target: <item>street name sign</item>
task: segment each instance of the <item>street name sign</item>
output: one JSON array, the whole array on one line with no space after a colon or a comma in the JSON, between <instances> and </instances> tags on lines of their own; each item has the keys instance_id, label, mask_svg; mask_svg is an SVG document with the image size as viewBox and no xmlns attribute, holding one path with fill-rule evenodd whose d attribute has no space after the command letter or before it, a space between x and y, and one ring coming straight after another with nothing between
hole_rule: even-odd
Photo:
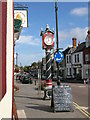
<instances>
[{"instance_id":1,"label":"street name sign","mask_svg":"<svg viewBox=\"0 0 90 120\"><path fill-rule=\"evenodd\" d=\"M73 102L71 90L71 87L67 85L62 85L60 86L54 86L53 89L53 102L54 112L59 111L68 111L73 112L74 111Z\"/></svg>"},{"instance_id":2,"label":"street name sign","mask_svg":"<svg viewBox=\"0 0 90 120\"><path fill-rule=\"evenodd\" d=\"M63 56L64 57L62 52L58 50L58 51L54 53L54 60L57 62L61 62L63 60Z\"/></svg>"}]
</instances>

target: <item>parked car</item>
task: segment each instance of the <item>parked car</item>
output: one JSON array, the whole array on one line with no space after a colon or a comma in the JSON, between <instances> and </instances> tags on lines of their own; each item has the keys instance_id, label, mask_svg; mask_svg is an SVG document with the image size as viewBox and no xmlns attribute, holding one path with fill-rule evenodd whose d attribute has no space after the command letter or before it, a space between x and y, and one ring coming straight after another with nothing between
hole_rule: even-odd
<instances>
[{"instance_id":1,"label":"parked car","mask_svg":"<svg viewBox=\"0 0 90 120\"><path fill-rule=\"evenodd\" d=\"M57 80L57 75L54 75L53 78L53 80Z\"/></svg>"},{"instance_id":2,"label":"parked car","mask_svg":"<svg viewBox=\"0 0 90 120\"><path fill-rule=\"evenodd\" d=\"M30 79L26 76L24 76L22 80L23 85L25 82L27 85L30 81Z\"/></svg>"}]
</instances>

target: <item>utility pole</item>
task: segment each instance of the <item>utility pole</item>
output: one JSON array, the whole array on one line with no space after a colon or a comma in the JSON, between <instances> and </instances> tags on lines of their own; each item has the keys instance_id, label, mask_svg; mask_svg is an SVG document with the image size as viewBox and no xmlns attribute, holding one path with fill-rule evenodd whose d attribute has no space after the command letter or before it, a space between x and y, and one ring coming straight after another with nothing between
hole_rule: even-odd
<instances>
[{"instance_id":1,"label":"utility pole","mask_svg":"<svg viewBox=\"0 0 90 120\"><path fill-rule=\"evenodd\" d=\"M55 7L56 19L56 39L57 49L56 47L57 51L59 50L59 46L58 35L58 20L57 11L58 9L57 4L57 0L55 0ZM60 63L56 62L57 66L57 77L58 81L57 79L57 84L60 85L60 81L59 72L59 64Z\"/></svg>"},{"instance_id":2,"label":"utility pole","mask_svg":"<svg viewBox=\"0 0 90 120\"><path fill-rule=\"evenodd\" d=\"M58 9L57 4L57 0L55 0L55 7L56 19L56 37L57 49L58 51L59 47L58 36L58 24L57 11Z\"/></svg>"}]
</instances>

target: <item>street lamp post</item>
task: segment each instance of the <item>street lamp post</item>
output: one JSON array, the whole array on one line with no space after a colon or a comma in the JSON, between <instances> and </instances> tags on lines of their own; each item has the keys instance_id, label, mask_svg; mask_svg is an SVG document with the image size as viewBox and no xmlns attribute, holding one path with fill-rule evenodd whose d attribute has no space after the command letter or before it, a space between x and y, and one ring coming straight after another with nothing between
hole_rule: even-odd
<instances>
[{"instance_id":1,"label":"street lamp post","mask_svg":"<svg viewBox=\"0 0 90 120\"><path fill-rule=\"evenodd\" d=\"M58 53L59 47L58 34L58 21L57 17L58 19L57 12L58 9L57 4L57 0L55 0L55 7L56 19L56 38L57 50ZM57 77L58 81L57 79L57 85L60 85L60 81L59 70L59 64L60 63L56 62L57 66Z\"/></svg>"}]
</instances>

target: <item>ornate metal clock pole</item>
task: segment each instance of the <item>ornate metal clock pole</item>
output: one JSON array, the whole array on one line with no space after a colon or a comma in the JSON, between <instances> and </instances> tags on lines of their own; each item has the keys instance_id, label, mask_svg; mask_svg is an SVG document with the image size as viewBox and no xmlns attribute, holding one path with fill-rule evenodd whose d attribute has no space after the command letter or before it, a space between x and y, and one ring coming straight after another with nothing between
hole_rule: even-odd
<instances>
[{"instance_id":1,"label":"ornate metal clock pole","mask_svg":"<svg viewBox=\"0 0 90 120\"><path fill-rule=\"evenodd\" d=\"M51 50L50 49L46 49L46 79L48 83L48 80L52 79L51 78L51 59L50 54L51 56Z\"/></svg>"},{"instance_id":2,"label":"ornate metal clock pole","mask_svg":"<svg viewBox=\"0 0 90 120\"><path fill-rule=\"evenodd\" d=\"M50 94L52 90L52 86L51 73L51 49L53 49L54 45L54 30L52 31L51 32L47 23L46 28L45 32L44 30L43 32L41 28L42 43L43 50L44 49L45 49L46 55L46 87L44 91L44 99L49 97L50 99L51 94Z\"/></svg>"}]
</instances>

